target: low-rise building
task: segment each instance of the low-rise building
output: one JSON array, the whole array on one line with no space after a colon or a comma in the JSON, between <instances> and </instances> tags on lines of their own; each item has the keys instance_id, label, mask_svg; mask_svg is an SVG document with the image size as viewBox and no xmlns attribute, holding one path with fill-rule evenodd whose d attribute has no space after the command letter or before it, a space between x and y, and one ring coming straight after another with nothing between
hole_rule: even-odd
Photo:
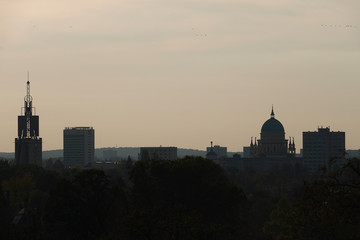
<instances>
[{"instance_id":1,"label":"low-rise building","mask_svg":"<svg viewBox=\"0 0 360 240\"><path fill-rule=\"evenodd\" d=\"M139 160L149 160L153 159L160 160L177 160L177 147L165 147L159 146L161 147L141 147L140 149Z\"/></svg>"}]
</instances>

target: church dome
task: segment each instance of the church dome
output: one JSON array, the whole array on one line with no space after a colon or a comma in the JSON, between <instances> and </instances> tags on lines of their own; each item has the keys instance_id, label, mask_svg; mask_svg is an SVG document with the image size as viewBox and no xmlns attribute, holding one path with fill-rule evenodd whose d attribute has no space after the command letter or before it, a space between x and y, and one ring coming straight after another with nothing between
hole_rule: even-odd
<instances>
[{"instance_id":1,"label":"church dome","mask_svg":"<svg viewBox=\"0 0 360 240\"><path fill-rule=\"evenodd\" d=\"M266 121L263 125L261 129L261 133L285 133L284 128L280 121L279 122L276 118L275 120L273 109L271 113L271 118Z\"/></svg>"}]
</instances>

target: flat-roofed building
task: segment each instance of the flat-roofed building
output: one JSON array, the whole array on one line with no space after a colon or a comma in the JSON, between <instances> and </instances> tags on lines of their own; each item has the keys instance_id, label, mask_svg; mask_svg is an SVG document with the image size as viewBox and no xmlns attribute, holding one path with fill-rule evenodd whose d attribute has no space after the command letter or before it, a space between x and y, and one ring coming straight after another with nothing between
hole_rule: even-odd
<instances>
[{"instance_id":1,"label":"flat-roofed building","mask_svg":"<svg viewBox=\"0 0 360 240\"><path fill-rule=\"evenodd\" d=\"M162 160L177 160L177 147L141 147L140 149L139 160L149 160L153 159Z\"/></svg>"},{"instance_id":2,"label":"flat-roofed building","mask_svg":"<svg viewBox=\"0 0 360 240\"><path fill-rule=\"evenodd\" d=\"M64 135L63 140L63 148L64 166L67 168L72 167L78 165L85 167L90 167L94 163L95 157L95 152L94 129L91 127L69 127L64 129L63 134Z\"/></svg>"},{"instance_id":3,"label":"flat-roofed building","mask_svg":"<svg viewBox=\"0 0 360 240\"><path fill-rule=\"evenodd\" d=\"M336 132L330 131L329 127L324 128L318 128L318 132L303 132L303 154L304 164L310 174L315 174L324 169L331 169L331 167L336 168L344 163L345 153L345 132Z\"/></svg>"},{"instance_id":4,"label":"flat-roofed building","mask_svg":"<svg viewBox=\"0 0 360 240\"><path fill-rule=\"evenodd\" d=\"M211 147L207 147L206 152L207 150L207 154L211 152L211 150L214 151L218 158L227 158L227 147L222 147L219 145L214 145L213 147L211 142Z\"/></svg>"}]
</instances>

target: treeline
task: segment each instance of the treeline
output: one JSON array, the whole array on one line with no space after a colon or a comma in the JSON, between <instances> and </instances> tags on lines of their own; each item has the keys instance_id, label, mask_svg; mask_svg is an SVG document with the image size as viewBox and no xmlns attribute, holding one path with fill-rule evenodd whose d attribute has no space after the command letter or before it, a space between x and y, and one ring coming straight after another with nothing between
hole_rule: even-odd
<instances>
[{"instance_id":1,"label":"treeline","mask_svg":"<svg viewBox=\"0 0 360 240\"><path fill-rule=\"evenodd\" d=\"M128 239L132 240L171 239L207 239L359 239L360 235L359 201L360 197L360 162L355 158L339 170L307 183L295 180L300 178L301 173L284 168L282 173L249 173L237 172L225 173L221 167L209 160L198 157L186 157L177 161L125 161L115 169L107 170L83 170L79 168L68 170L61 170L59 162L55 162L53 168L45 169L30 165L10 165L5 161L0 162L0 239ZM241 187L247 188L245 194ZM281 179L290 183L281 183ZM290 186L294 186L294 192Z\"/></svg>"}]
</instances>

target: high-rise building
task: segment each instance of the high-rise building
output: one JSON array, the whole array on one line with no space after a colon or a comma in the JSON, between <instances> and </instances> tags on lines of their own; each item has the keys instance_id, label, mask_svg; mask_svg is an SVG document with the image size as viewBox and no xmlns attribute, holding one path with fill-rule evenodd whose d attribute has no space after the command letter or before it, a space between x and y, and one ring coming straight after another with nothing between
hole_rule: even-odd
<instances>
[{"instance_id":1,"label":"high-rise building","mask_svg":"<svg viewBox=\"0 0 360 240\"><path fill-rule=\"evenodd\" d=\"M63 134L63 150L64 166L67 168L72 167L78 165L85 167L90 167L94 162L95 158L94 129L91 127L69 127L64 129Z\"/></svg>"},{"instance_id":2,"label":"high-rise building","mask_svg":"<svg viewBox=\"0 0 360 240\"><path fill-rule=\"evenodd\" d=\"M331 132L329 126L325 128L318 128L318 132L303 132L303 154L304 164L310 174L315 174L322 169L329 169L331 166L335 168L344 163L344 159L345 153L345 132Z\"/></svg>"},{"instance_id":3,"label":"high-rise building","mask_svg":"<svg viewBox=\"0 0 360 240\"><path fill-rule=\"evenodd\" d=\"M30 94L30 83L28 80L27 85L27 94L24 99L24 106L22 109L21 114L18 118L18 136L15 140L15 164L35 164L41 166L42 164L42 138L39 138L39 116L33 114L33 109L35 112L35 108L32 105L33 98Z\"/></svg>"},{"instance_id":4,"label":"high-rise building","mask_svg":"<svg viewBox=\"0 0 360 240\"><path fill-rule=\"evenodd\" d=\"M139 160L153 160L151 159L160 160L177 160L177 147L141 147L140 149Z\"/></svg>"}]
</instances>

